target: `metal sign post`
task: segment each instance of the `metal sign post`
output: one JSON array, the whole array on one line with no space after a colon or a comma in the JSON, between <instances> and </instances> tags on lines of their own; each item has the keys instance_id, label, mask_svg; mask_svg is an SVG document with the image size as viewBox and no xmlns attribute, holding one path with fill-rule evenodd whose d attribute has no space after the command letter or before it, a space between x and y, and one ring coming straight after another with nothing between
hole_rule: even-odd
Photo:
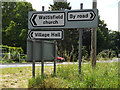
<instances>
[{"instance_id":1,"label":"metal sign post","mask_svg":"<svg viewBox=\"0 0 120 90\"><path fill-rule=\"evenodd\" d=\"M54 58L55 56L54 61L54 75L56 75L56 65L57 53L57 42L55 41L54 46L54 50L55 53L54 56L55 54Z\"/></svg>"},{"instance_id":2,"label":"metal sign post","mask_svg":"<svg viewBox=\"0 0 120 90\"><path fill-rule=\"evenodd\" d=\"M31 54L35 56L33 58L32 56L33 64L33 77L35 77L35 60L38 61L42 60L41 61L41 74L43 77L44 69L44 60L50 59L52 62L53 60L52 58L54 57L54 75L56 71L56 55L53 55L53 50L56 54L57 53L55 50L56 50L56 46L54 46L55 49L54 51L52 46L53 45L45 45L43 39L45 40L48 39L63 39L63 32L57 30L62 29L73 29L71 28L78 29L79 31L79 75L81 72L81 64L82 54L81 56L82 48L82 41L83 29L81 28L95 28L91 31L93 32L91 37L92 41L91 50L92 48L92 54L91 52L92 60L92 65L96 65L96 29L98 26L98 9L96 9L96 2L93 2L93 9L84 9L83 11L83 4L81 4L81 10L70 10L52 11L44 11L44 6L42 7L42 11L38 12L32 11L33 12L29 12L28 19L28 28L33 31L30 31L29 34L29 39L34 39L36 42L33 41L32 47L30 42L28 42L29 44L27 45L32 48L31 50L29 47L28 51L27 50L29 56L28 59L29 57L28 61L31 61ZM48 56L44 55L49 52L50 52ZM39 45L41 49L39 50L38 51ZM41 40L36 40L36 39L40 39ZM33 51L32 53L30 52L29 51ZM34 52L34 50L35 49L36 52ZM36 46L33 45L36 44ZM45 30L47 31L42 31ZM53 56L50 55L52 54ZM41 45L40 43L41 41ZM53 30L55 31L52 31Z\"/></svg>"},{"instance_id":3,"label":"metal sign post","mask_svg":"<svg viewBox=\"0 0 120 90\"><path fill-rule=\"evenodd\" d=\"M34 50L35 40L32 40L32 52L33 50L32 55L33 53L32 60L33 60L32 65L32 75L34 79L35 77L35 65L34 54Z\"/></svg>"},{"instance_id":4,"label":"metal sign post","mask_svg":"<svg viewBox=\"0 0 120 90\"><path fill-rule=\"evenodd\" d=\"M44 49L43 40L41 43L41 76L43 76L44 72L44 59L43 56L44 58L43 54L44 56L43 52L44 54L43 47Z\"/></svg>"},{"instance_id":5,"label":"metal sign post","mask_svg":"<svg viewBox=\"0 0 120 90\"><path fill-rule=\"evenodd\" d=\"M43 54L44 56L43 52L44 54L43 47L44 49L43 41L42 39L41 46L41 53L42 51L41 56L41 62L42 60L41 65L41 76L43 76L44 72L44 59L43 56L44 58ZM42 11L44 11L44 6L42 6Z\"/></svg>"},{"instance_id":6,"label":"metal sign post","mask_svg":"<svg viewBox=\"0 0 120 90\"><path fill-rule=\"evenodd\" d=\"M49 62L47 61L52 62L54 61L54 70L53 70L55 75L56 71L56 60L57 52L56 48L57 42L53 41L45 41L30 39L28 37L27 42L27 60L28 62L32 62L32 77L35 78L35 62L41 62L41 76L44 76L44 61Z\"/></svg>"},{"instance_id":7,"label":"metal sign post","mask_svg":"<svg viewBox=\"0 0 120 90\"><path fill-rule=\"evenodd\" d=\"M32 60L32 77L35 78L35 62L40 62L41 60L41 75L43 78L44 74L44 61L54 61L54 74L56 74L56 62L57 52L56 48L57 42L51 41L44 41L41 39L64 39L64 35L63 37L64 33L63 30L58 30L50 31L46 30L48 31L36 31L34 30L30 31L29 29L28 33L27 46L27 61L31 62ZM44 11L44 7L42 7L43 12Z\"/></svg>"},{"instance_id":8,"label":"metal sign post","mask_svg":"<svg viewBox=\"0 0 120 90\"><path fill-rule=\"evenodd\" d=\"M78 29L79 31L79 76L81 73L81 67L82 55L82 41L83 29ZM83 3L81 3L80 8L81 9L83 9Z\"/></svg>"}]
</instances>

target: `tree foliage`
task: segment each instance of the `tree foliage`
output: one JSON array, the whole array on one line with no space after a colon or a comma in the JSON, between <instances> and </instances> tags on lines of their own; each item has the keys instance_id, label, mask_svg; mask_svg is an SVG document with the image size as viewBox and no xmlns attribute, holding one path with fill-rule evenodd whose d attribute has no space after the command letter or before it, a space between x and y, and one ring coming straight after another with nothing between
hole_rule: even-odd
<instances>
[{"instance_id":1,"label":"tree foliage","mask_svg":"<svg viewBox=\"0 0 120 90\"><path fill-rule=\"evenodd\" d=\"M71 3L63 2L57 2L55 3L53 4L55 5L50 5L50 8L52 11L55 10L68 9L70 10L71 9L70 4Z\"/></svg>"},{"instance_id":2,"label":"tree foliage","mask_svg":"<svg viewBox=\"0 0 120 90\"><path fill-rule=\"evenodd\" d=\"M28 12L31 11L36 11L32 8L32 4L27 2L2 2L2 28L3 40L3 44L6 45L16 47L22 47L24 51L25 53L26 51L26 44L28 28ZM97 29L97 54L102 51L110 49L115 50L116 54L120 53L120 33L116 31L113 32L111 31L107 28L107 24L103 21L105 20L100 20L100 15L99 18L99 25ZM78 58L79 35L79 31L76 29L65 29L64 32L64 40L60 41L56 41L58 42L58 50L59 55L68 58L70 58L70 61L76 61ZM91 30L89 29L84 29L83 32L83 52L85 52L81 55L86 55L90 56L91 44ZM59 2L60 3L55 3L52 5L50 5L50 10L56 10L67 9L71 9L70 4L71 3L67 3Z\"/></svg>"},{"instance_id":3,"label":"tree foliage","mask_svg":"<svg viewBox=\"0 0 120 90\"><path fill-rule=\"evenodd\" d=\"M119 41L117 38L119 37L117 33L118 33L117 31L115 35L114 32L110 33L110 31L107 27L107 24L103 21L105 20L100 20L100 15L99 17L99 24L97 30L97 54L100 54L98 53L106 49L111 49L117 51L115 52L120 52L118 49L120 45L119 44L118 45ZM72 29L73 30L68 29L70 30L66 29L68 30L64 30L64 34L65 32L64 37L65 37L63 41L59 41L58 44L59 51L60 51L63 56L64 51L68 54L72 53L74 57L75 55L77 59L78 55L78 51L79 41L79 34L78 30ZM89 29L84 29L83 32L83 46L87 47L84 49L87 50L89 56L90 56L91 44L91 30ZM53 10L61 10L61 8L68 9L70 6L69 7L70 3L64 3L58 2L60 3L54 3L54 5L50 5L52 11ZM113 37L110 36L112 35L114 36L114 40ZM110 46L113 45L112 47ZM116 39L118 40L115 40ZM116 47L113 47L114 46Z\"/></svg>"},{"instance_id":4,"label":"tree foliage","mask_svg":"<svg viewBox=\"0 0 120 90\"><path fill-rule=\"evenodd\" d=\"M27 2L2 2L2 29L3 39L3 43L4 45L15 46L19 47L21 46L24 50L25 52L26 48L26 43L28 28L28 13L29 11L33 11L34 9L32 8L32 4Z\"/></svg>"}]
</instances>

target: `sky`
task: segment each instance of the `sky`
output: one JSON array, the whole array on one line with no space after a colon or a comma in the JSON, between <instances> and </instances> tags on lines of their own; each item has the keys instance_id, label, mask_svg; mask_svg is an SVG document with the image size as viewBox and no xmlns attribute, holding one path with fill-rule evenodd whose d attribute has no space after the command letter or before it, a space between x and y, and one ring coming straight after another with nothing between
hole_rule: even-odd
<instances>
[{"instance_id":1,"label":"sky","mask_svg":"<svg viewBox=\"0 0 120 90\"><path fill-rule=\"evenodd\" d=\"M104 21L107 25L107 27L109 30L113 30L118 31L118 3L120 0L97 0L97 8L99 11L100 19L103 20L104 20ZM70 2L70 6L72 7L72 10L79 9L80 7L80 3L83 3L83 9L92 9L92 1L94 0L67 0L67 2ZM47 11L49 6L51 5L49 4L53 4L53 0L26 0L27 2L31 2L32 5L34 9L38 10L36 11L40 11L42 10L42 6L45 6L45 11Z\"/></svg>"}]
</instances>

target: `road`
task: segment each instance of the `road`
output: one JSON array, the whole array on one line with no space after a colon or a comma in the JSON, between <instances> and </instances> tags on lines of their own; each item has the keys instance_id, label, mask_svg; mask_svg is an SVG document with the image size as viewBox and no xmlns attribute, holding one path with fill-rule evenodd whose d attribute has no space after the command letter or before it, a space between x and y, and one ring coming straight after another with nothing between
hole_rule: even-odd
<instances>
[{"instance_id":1,"label":"road","mask_svg":"<svg viewBox=\"0 0 120 90\"><path fill-rule=\"evenodd\" d=\"M32 63L26 63L28 64L24 63L26 64L21 63L23 64L2 64L1 63L0 68L4 68L17 67L25 67L32 66ZM104 61L97 61L98 63L102 62L106 63L110 62L109 63L113 62L117 62L120 61L120 59L116 58L116 59ZM70 64L77 64L79 62L72 63L74 62L64 62L62 63L56 63L56 65L60 65L63 64L61 65ZM44 66L54 66L53 62L47 62L49 63L45 63ZM41 66L41 63L36 63L35 66ZM81 62L86 64L88 63L85 62Z\"/></svg>"},{"instance_id":2,"label":"road","mask_svg":"<svg viewBox=\"0 0 120 90\"><path fill-rule=\"evenodd\" d=\"M1 63L0 68L4 68L17 67L25 67L32 66L32 63L24 63L26 64L22 63L20 64L2 64ZM77 62L76 63L68 62L64 62L62 63L56 63L56 65L57 65L64 64L62 65L67 64L76 64ZM44 66L53 66L55 64L52 62L47 62L49 63L45 63ZM35 66L41 66L41 63L36 63Z\"/></svg>"}]
</instances>

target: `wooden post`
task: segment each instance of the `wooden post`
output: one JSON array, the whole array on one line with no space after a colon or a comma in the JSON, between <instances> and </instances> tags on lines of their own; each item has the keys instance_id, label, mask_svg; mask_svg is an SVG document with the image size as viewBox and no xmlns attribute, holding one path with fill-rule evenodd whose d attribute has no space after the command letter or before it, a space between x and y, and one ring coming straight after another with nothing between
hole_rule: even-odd
<instances>
[{"instance_id":1,"label":"wooden post","mask_svg":"<svg viewBox=\"0 0 120 90\"><path fill-rule=\"evenodd\" d=\"M96 65L96 42L97 44L96 37L97 33L95 32L97 32L97 28L93 28L91 31L91 57L92 67L95 67ZM93 0L93 9L97 8L97 0Z\"/></svg>"}]
</instances>

